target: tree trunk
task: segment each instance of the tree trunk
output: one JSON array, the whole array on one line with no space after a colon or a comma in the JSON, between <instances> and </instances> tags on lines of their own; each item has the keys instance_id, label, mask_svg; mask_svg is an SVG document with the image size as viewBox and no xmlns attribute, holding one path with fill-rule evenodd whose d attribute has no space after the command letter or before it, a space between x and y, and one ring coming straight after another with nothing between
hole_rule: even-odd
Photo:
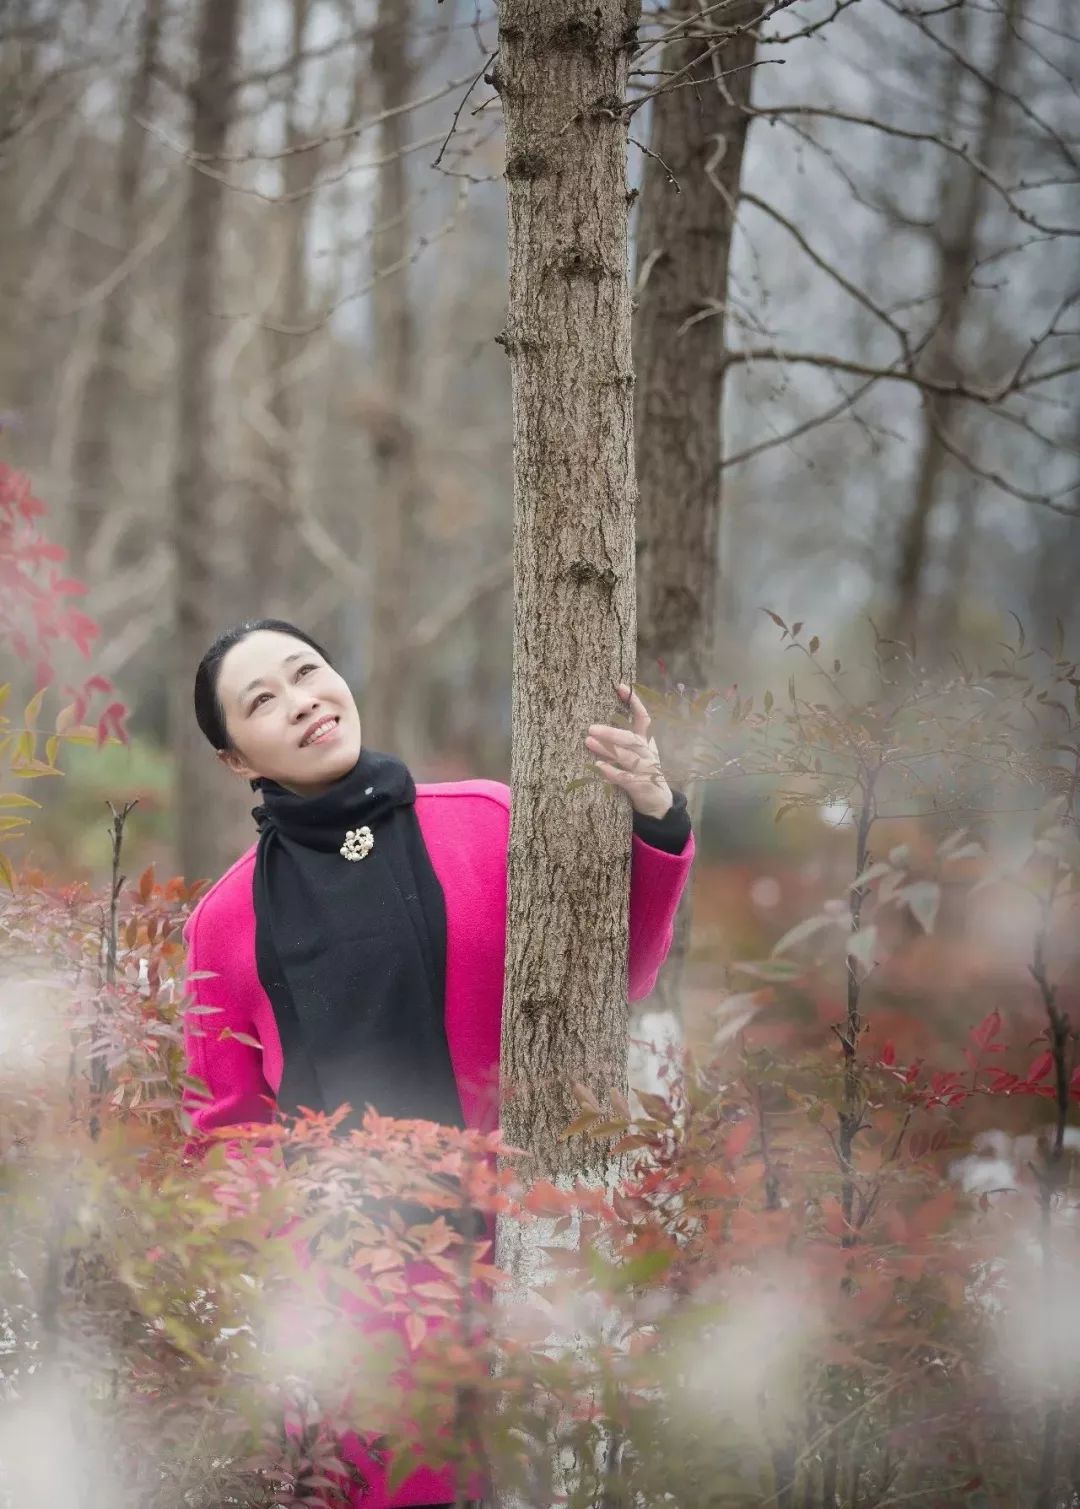
<instances>
[{"instance_id":1,"label":"tree trunk","mask_svg":"<svg viewBox=\"0 0 1080 1509\"><path fill-rule=\"evenodd\" d=\"M976 254L978 227L986 197L986 180L951 154L943 154L935 241L939 321L937 331L925 351L922 374L943 381L958 380L962 375L960 343L966 309L968 287ZM894 588L892 637L909 643L918 633L922 616L931 518L953 463L942 436L949 434L958 405L941 395L924 395L924 427L910 511L902 528ZM991 163L1002 122L1005 85L1015 51L1021 0L1006 0L983 107L975 158L981 164ZM965 71L958 64L947 74L946 134L955 135L956 118L963 115L962 80ZM956 12L955 25L960 30L953 46L958 55L966 55L970 18L963 8Z\"/></svg>"},{"instance_id":2,"label":"tree trunk","mask_svg":"<svg viewBox=\"0 0 1080 1509\"><path fill-rule=\"evenodd\" d=\"M254 474L246 508L245 531L248 542L244 560L250 576L244 587L243 612L255 616L289 616L293 610L297 573L294 562L296 535L293 508L299 461L301 406L291 369L303 356L308 336L289 332L304 327L309 317L307 250L313 186L320 167L319 149L296 150L311 134L303 129L299 104L303 70L302 60L313 0L292 0L289 91L286 99L281 186L285 202L272 210L277 255L271 272L276 287L262 349L266 367L266 394L262 413L255 413Z\"/></svg>"},{"instance_id":3,"label":"tree trunk","mask_svg":"<svg viewBox=\"0 0 1080 1509\"><path fill-rule=\"evenodd\" d=\"M123 370L127 349L131 277L128 273L101 302L93 357L83 390L75 448L73 501L75 561L85 564L108 508L118 506L118 480L113 467L113 435L125 386ZM114 212L121 259L129 257L137 245L140 221L139 200L148 135L141 122L147 115L162 31L164 0L145 0L139 24L137 61L128 92L118 156ZM150 520L137 516L123 535L122 556L116 564L130 564L150 536Z\"/></svg>"},{"instance_id":4,"label":"tree trunk","mask_svg":"<svg viewBox=\"0 0 1080 1509\"><path fill-rule=\"evenodd\" d=\"M634 319L635 425L639 495L637 522L638 645L639 678L648 686L662 683L658 660L663 659L672 678L701 690L717 682L723 383L728 273L747 130L755 35L749 30L736 34L709 57L709 42L680 35L665 44L660 77L678 78L679 85L653 100L650 151L644 170L637 239L637 307ZM656 1006L681 1018L681 995L692 920L692 884L681 896L672 947L661 981L644 1011ZM692 737L680 746L671 732L662 752L670 781L682 788L695 762ZM700 827L705 789L698 781L688 788L688 808L695 830ZM760 8L743 6L723 15L718 24L727 31L758 16ZM674 26L684 17L675 9L664 14L667 24Z\"/></svg>"},{"instance_id":5,"label":"tree trunk","mask_svg":"<svg viewBox=\"0 0 1080 1509\"><path fill-rule=\"evenodd\" d=\"M376 228L372 245L375 282L373 293L376 393L368 421L376 468L375 505L370 523L371 557L375 563L369 654L363 688L364 723L378 749L404 750L414 760L405 694L411 684L405 630L416 605L410 561L416 549L419 503L419 485L414 411L416 398L416 335L406 263L411 241L408 172L404 153L409 133L409 115L398 112L381 123ZM409 45L414 23L414 0L380 0L372 51L372 67L383 111L397 110L414 96L416 72Z\"/></svg>"},{"instance_id":6,"label":"tree trunk","mask_svg":"<svg viewBox=\"0 0 1080 1509\"><path fill-rule=\"evenodd\" d=\"M510 837L508 939L502 1045L503 1126L510 1143L528 1151L530 1169L550 1173L603 1165L602 1146L559 1136L576 1111L570 1084L581 1080L603 1099L610 1087L625 1088L627 1052L626 965L631 813L625 798L592 785L568 793L567 785L587 768L583 740L590 721L611 722L617 702L613 683L633 677L635 648L633 384L627 257L626 129L621 107L639 11L636 0L501 0L497 84L505 117L510 302L502 343L511 362L514 442L513 818Z\"/></svg>"},{"instance_id":7,"label":"tree trunk","mask_svg":"<svg viewBox=\"0 0 1080 1509\"><path fill-rule=\"evenodd\" d=\"M218 611L228 599L216 565L222 544L215 524L221 513L222 480L214 455L214 360L221 334L220 266L225 187L217 178L190 166L178 344L178 428L172 506L176 622L170 694L171 744L176 764L176 812L178 862L187 879L214 875L220 865L219 840L227 777L214 762L194 718L191 701L194 672L201 655L224 624ZM226 146L232 105L232 88L240 30L241 0L200 0L195 77L191 92L194 152L218 155Z\"/></svg>"},{"instance_id":8,"label":"tree trunk","mask_svg":"<svg viewBox=\"0 0 1080 1509\"><path fill-rule=\"evenodd\" d=\"M653 100L650 153L645 162L637 240L637 308L634 319L635 421L639 499L637 522L638 644L641 678L648 684L663 657L674 678L703 689L714 671L719 563L721 408L728 271L742 167L755 38L748 30L733 37L712 56L702 56L710 44L698 38L669 40L662 54L662 75L678 76L678 86ZM725 10L722 25L726 31L740 22ZM670 26L682 19L677 9L664 12Z\"/></svg>"}]
</instances>

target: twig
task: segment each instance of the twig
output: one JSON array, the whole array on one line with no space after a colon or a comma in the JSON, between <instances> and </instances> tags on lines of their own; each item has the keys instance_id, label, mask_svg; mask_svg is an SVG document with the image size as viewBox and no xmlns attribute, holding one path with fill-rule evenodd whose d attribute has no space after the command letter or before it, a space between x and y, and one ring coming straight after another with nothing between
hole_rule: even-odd
<instances>
[{"instance_id":1,"label":"twig","mask_svg":"<svg viewBox=\"0 0 1080 1509\"><path fill-rule=\"evenodd\" d=\"M462 111L473 89L485 74L490 66L498 58L498 49L489 55L480 69L469 84L453 115L450 127L444 139L437 155L431 164L432 168L437 168L440 164L447 147L456 129Z\"/></svg>"}]
</instances>

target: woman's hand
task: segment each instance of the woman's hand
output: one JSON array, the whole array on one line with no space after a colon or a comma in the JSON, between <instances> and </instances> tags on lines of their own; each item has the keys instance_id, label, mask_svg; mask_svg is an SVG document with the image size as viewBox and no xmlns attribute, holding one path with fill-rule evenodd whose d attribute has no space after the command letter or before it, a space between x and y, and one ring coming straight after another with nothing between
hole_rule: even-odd
<instances>
[{"instance_id":1,"label":"woman's hand","mask_svg":"<svg viewBox=\"0 0 1080 1509\"><path fill-rule=\"evenodd\" d=\"M672 793L663 775L655 739L649 736L651 718L639 697L624 683L615 688L631 715L631 729L595 724L590 726L585 742L587 748L596 756L594 764L604 778L627 793L636 812L655 818L663 818L673 805Z\"/></svg>"}]
</instances>

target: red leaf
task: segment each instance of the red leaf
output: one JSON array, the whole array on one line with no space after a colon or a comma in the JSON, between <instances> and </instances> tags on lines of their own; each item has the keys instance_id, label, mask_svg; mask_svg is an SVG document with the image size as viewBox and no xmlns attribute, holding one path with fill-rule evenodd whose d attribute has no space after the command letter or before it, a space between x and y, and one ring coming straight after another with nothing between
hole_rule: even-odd
<instances>
[{"instance_id":1,"label":"red leaf","mask_svg":"<svg viewBox=\"0 0 1080 1509\"><path fill-rule=\"evenodd\" d=\"M419 1314L409 1314L406 1319L404 1325L405 1334L411 1349L416 1350L424 1339L426 1332L426 1325L424 1320Z\"/></svg>"},{"instance_id":2,"label":"red leaf","mask_svg":"<svg viewBox=\"0 0 1080 1509\"><path fill-rule=\"evenodd\" d=\"M75 578L58 578L54 577L51 583L52 592L58 595L85 595L89 589L86 584Z\"/></svg>"},{"instance_id":3,"label":"red leaf","mask_svg":"<svg viewBox=\"0 0 1080 1509\"><path fill-rule=\"evenodd\" d=\"M984 1051L1000 1030L1002 1023L1000 1013L995 1010L987 1015L979 1025L971 1030L971 1035L976 1044Z\"/></svg>"},{"instance_id":4,"label":"red leaf","mask_svg":"<svg viewBox=\"0 0 1080 1509\"><path fill-rule=\"evenodd\" d=\"M884 1044L881 1051L881 1057L880 1061L887 1066L891 1066L895 1064L896 1058L896 1053L895 1046L892 1040L888 1040Z\"/></svg>"},{"instance_id":5,"label":"red leaf","mask_svg":"<svg viewBox=\"0 0 1080 1509\"><path fill-rule=\"evenodd\" d=\"M1024 1077L1024 1084L1032 1085L1045 1078L1052 1070L1054 1062L1052 1051L1044 1051L1032 1064Z\"/></svg>"}]
</instances>

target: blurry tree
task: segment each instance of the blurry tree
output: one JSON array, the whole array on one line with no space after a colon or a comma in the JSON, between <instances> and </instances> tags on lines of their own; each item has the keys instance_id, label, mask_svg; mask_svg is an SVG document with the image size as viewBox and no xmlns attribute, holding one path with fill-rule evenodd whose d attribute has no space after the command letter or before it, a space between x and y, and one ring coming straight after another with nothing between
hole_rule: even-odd
<instances>
[{"instance_id":1,"label":"blurry tree","mask_svg":"<svg viewBox=\"0 0 1080 1509\"><path fill-rule=\"evenodd\" d=\"M722 427L725 333L731 319L728 272L742 170L759 5L744 5L703 16L696 4L664 10L662 33L637 55L644 65L660 46L658 71L638 65L633 72L648 81L658 78L639 207L634 338L637 481L638 680L651 687L671 678L703 690L718 679ZM677 1012L692 915L692 883L681 897L671 954L656 993L658 1004ZM664 758L673 784L687 787L688 809L695 828L700 827L704 789L700 781L686 782L695 758L668 737Z\"/></svg>"},{"instance_id":2,"label":"blurry tree","mask_svg":"<svg viewBox=\"0 0 1080 1509\"><path fill-rule=\"evenodd\" d=\"M113 462L119 434L119 409L126 390L131 291L130 270L140 255L140 194L149 140L145 124L159 56L165 0L145 0L139 17L137 49L124 106L111 214L118 256L110 277L96 293L94 349L82 391L73 465L73 547L79 559L86 559L111 510L113 532L118 544L117 564L126 564L146 546L148 518L144 512L134 517L118 496L118 481Z\"/></svg>"},{"instance_id":3,"label":"blurry tree","mask_svg":"<svg viewBox=\"0 0 1080 1509\"><path fill-rule=\"evenodd\" d=\"M375 225L372 237L372 296L375 385L367 417L375 465L374 488L369 511L371 624L363 694L365 720L379 749L409 748L407 696L411 682L407 636L411 604L415 604L415 554L419 544L420 494L417 424L417 335L408 274L414 236L406 155L413 130L406 109L416 90L417 68L413 55L417 14L412 0L380 0L370 59L380 102L378 185L374 206Z\"/></svg>"},{"instance_id":4,"label":"blurry tree","mask_svg":"<svg viewBox=\"0 0 1080 1509\"><path fill-rule=\"evenodd\" d=\"M640 676L649 682L662 658L674 678L702 688L713 674L718 609L721 412L726 327L732 326L728 271L740 185L759 6L724 7L719 18L702 17L693 5L665 9L664 31L639 52L636 63L646 64L659 46L659 70L635 66L635 74L657 83L639 207L634 329L635 431L639 495L637 522L638 643Z\"/></svg>"},{"instance_id":5,"label":"blurry tree","mask_svg":"<svg viewBox=\"0 0 1080 1509\"><path fill-rule=\"evenodd\" d=\"M973 171L965 159L943 152L939 163L938 202L925 228L932 248L936 289L936 323L923 348L917 370L946 384L961 379L964 365L961 344L977 256L980 223L990 191L986 179ZM956 426L964 420L960 405L945 393L928 391L923 394L923 430L910 503L900 531L900 546L895 578L892 633L908 641L921 627L930 524L936 505L949 489L962 489L966 482L954 459ZM1005 92L1017 47L1021 0L1007 0L1001 11L991 69L978 82L981 98L974 160L992 170L1000 159L999 138L1008 121ZM951 54L943 70L942 135L952 141L964 124L971 39L971 14L961 5L952 16ZM957 539L969 540L974 521L968 518L968 527L957 529Z\"/></svg>"},{"instance_id":6,"label":"blurry tree","mask_svg":"<svg viewBox=\"0 0 1080 1509\"><path fill-rule=\"evenodd\" d=\"M270 209L273 253L269 273L271 286L259 353L261 372L255 402L246 406L255 432L251 484L244 508L245 566L248 579L241 587L242 611L253 616L286 615L290 610L292 579L289 563L295 526L296 490L300 485L302 390L297 376L311 333L309 326L309 234L320 155L318 144L304 128L303 90L305 49L312 13L312 0L290 0L290 35L288 60L284 73L284 123L280 162L281 200Z\"/></svg>"},{"instance_id":7,"label":"blurry tree","mask_svg":"<svg viewBox=\"0 0 1080 1509\"><path fill-rule=\"evenodd\" d=\"M181 869L193 880L215 874L220 857L215 833L224 787L211 779L216 772L192 713L191 690L194 668L219 628L214 611L222 569L221 476L215 452L215 359L222 333L219 302L225 188L214 165L227 144L242 10L241 0L203 0L199 11L195 71L191 86L192 160L189 164L177 379L178 427L171 518L176 619L170 675L170 740L176 761L176 830Z\"/></svg>"}]
</instances>

